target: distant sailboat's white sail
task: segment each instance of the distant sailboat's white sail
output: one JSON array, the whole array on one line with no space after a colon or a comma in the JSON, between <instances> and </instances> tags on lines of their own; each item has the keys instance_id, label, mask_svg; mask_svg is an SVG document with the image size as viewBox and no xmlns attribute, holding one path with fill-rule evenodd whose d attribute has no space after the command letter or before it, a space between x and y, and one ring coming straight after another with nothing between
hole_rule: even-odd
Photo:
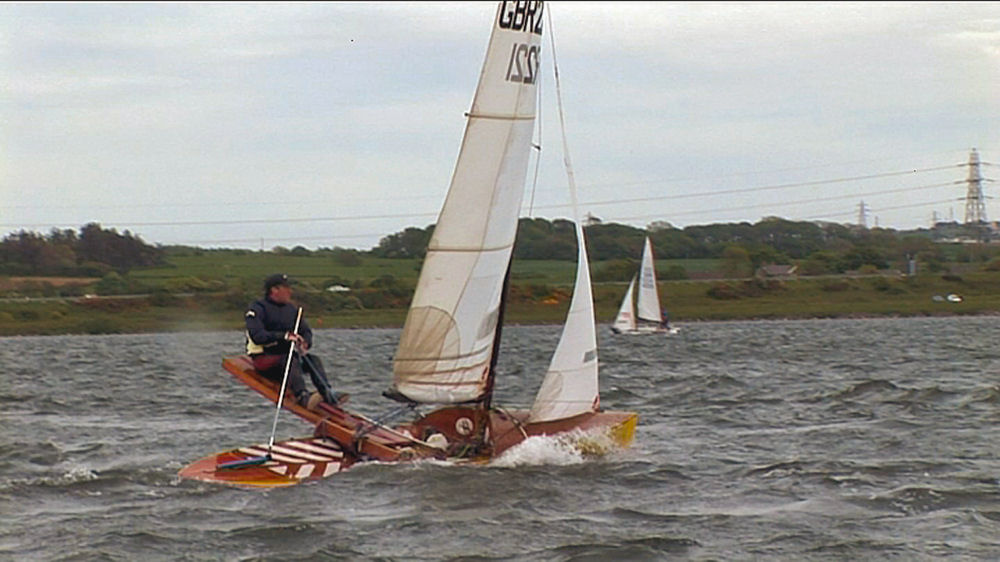
<instances>
[{"instance_id":1,"label":"distant sailboat's white sail","mask_svg":"<svg viewBox=\"0 0 1000 562\"><path fill-rule=\"evenodd\" d=\"M637 280L633 278L622 301L619 311L613 323L613 328L619 332L625 332L634 330L636 328L635 317L633 313L634 306L633 299L634 288Z\"/></svg>"},{"instance_id":2,"label":"distant sailboat's white sail","mask_svg":"<svg viewBox=\"0 0 1000 562\"><path fill-rule=\"evenodd\" d=\"M578 267L569 312L557 347L529 415L528 422L541 422L568 418L582 413L595 411L599 405L599 377L595 318L588 255L578 208L574 174L569 153L562 107L559 75L556 69L555 76L558 110L561 127L564 162L568 180L578 246ZM555 47L553 42L552 55L553 65L557 70Z\"/></svg>"},{"instance_id":3,"label":"distant sailboat's white sail","mask_svg":"<svg viewBox=\"0 0 1000 562\"><path fill-rule=\"evenodd\" d=\"M515 237L534 124L543 3L500 2L448 195L435 227L394 360L394 388L413 401L432 403L459 403L478 399L485 395L503 285Z\"/></svg>"},{"instance_id":4,"label":"distant sailboat's white sail","mask_svg":"<svg viewBox=\"0 0 1000 562\"><path fill-rule=\"evenodd\" d=\"M658 323L661 321L661 313L651 242L647 236L642 256L637 302L637 318L641 320Z\"/></svg>"}]
</instances>

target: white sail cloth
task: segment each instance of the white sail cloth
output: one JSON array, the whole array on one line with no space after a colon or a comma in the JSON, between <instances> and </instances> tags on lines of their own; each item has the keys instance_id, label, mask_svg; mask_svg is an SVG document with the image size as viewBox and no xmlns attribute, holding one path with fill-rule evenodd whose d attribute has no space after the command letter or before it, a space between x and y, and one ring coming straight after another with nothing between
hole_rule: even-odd
<instances>
[{"instance_id":1,"label":"white sail cloth","mask_svg":"<svg viewBox=\"0 0 1000 562\"><path fill-rule=\"evenodd\" d=\"M568 146L554 42L552 52L564 160L575 223L575 230L578 248L577 271L570 307L559 342L529 415L528 421L533 423L557 420L595 411L599 408L599 371L593 298L589 267L589 262L577 199L575 179Z\"/></svg>"},{"instance_id":2,"label":"white sail cloth","mask_svg":"<svg viewBox=\"0 0 1000 562\"><path fill-rule=\"evenodd\" d=\"M646 237L640 271L637 304L637 319L659 324L661 320L661 313L654 262L650 239Z\"/></svg>"},{"instance_id":3,"label":"white sail cloth","mask_svg":"<svg viewBox=\"0 0 1000 562\"><path fill-rule=\"evenodd\" d=\"M634 276L629 285L625 295L622 300L619 310L613 323L613 328L619 332L626 332L635 330L636 326L635 317L633 311L634 307L633 296L636 283L636 279Z\"/></svg>"},{"instance_id":4,"label":"white sail cloth","mask_svg":"<svg viewBox=\"0 0 1000 562\"><path fill-rule=\"evenodd\" d=\"M530 423L561 419L596 410L599 405L599 371L593 301L588 259L582 229L577 220L578 266L573 295L563 332L551 361L549 369L537 394L529 416Z\"/></svg>"},{"instance_id":5,"label":"white sail cloth","mask_svg":"<svg viewBox=\"0 0 1000 562\"><path fill-rule=\"evenodd\" d=\"M479 399L485 394L496 332L503 285L515 238L534 125L542 23L542 3L500 2L447 198L437 221L394 360L394 388L413 401L429 403L458 403Z\"/></svg>"}]
</instances>

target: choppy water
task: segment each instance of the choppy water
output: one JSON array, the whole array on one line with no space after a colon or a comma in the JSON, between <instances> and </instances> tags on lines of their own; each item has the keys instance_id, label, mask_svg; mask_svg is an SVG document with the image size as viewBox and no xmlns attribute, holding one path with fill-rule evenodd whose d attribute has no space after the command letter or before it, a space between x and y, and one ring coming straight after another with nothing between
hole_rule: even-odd
<instances>
[{"instance_id":1,"label":"choppy water","mask_svg":"<svg viewBox=\"0 0 1000 562\"><path fill-rule=\"evenodd\" d=\"M175 472L190 461L226 448L267 440L274 409L220 368L221 355L240 352L240 333L1 338L0 356L0 558L11 560L217 560L276 559L483 560L976 560L1000 558L1000 437L995 426L1000 419L1000 318L972 318L705 323L684 325L681 334L669 338L612 336L601 327L602 405L641 413L635 447L601 460L582 460L550 444L518 451L501 466L474 468L436 465L364 465L320 482L262 492L178 480ZM386 385L398 330L321 330L316 347L357 409L374 415L394 407L378 395ZM559 333L556 327L507 327L497 400L508 405L529 404ZM310 434L310 428L288 414L278 425L278 438Z\"/></svg>"}]
</instances>

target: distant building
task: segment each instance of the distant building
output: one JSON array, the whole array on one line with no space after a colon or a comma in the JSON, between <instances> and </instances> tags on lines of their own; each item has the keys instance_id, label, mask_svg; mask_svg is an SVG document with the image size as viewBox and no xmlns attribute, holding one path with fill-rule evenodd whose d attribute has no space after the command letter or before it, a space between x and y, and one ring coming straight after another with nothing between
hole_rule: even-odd
<instances>
[{"instance_id":1,"label":"distant building","mask_svg":"<svg viewBox=\"0 0 1000 562\"><path fill-rule=\"evenodd\" d=\"M869 269L863 268L856 270L848 270L844 272L844 275L852 277L880 276L885 277L903 277L903 273L896 269L877 269L871 268Z\"/></svg>"},{"instance_id":2,"label":"distant building","mask_svg":"<svg viewBox=\"0 0 1000 562\"><path fill-rule=\"evenodd\" d=\"M787 278L797 276L797 265L784 265L768 264L758 268L755 274L757 277L768 278Z\"/></svg>"}]
</instances>

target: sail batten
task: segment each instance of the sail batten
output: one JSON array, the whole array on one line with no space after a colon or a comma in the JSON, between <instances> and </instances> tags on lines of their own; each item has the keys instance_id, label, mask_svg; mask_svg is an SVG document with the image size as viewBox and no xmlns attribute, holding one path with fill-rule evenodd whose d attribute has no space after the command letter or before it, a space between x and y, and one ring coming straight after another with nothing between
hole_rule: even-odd
<instances>
[{"instance_id":1,"label":"sail batten","mask_svg":"<svg viewBox=\"0 0 1000 562\"><path fill-rule=\"evenodd\" d=\"M458 361L470 357L474 357L488 351L487 349L478 349L469 354L445 355L439 355L434 359L446 361ZM401 362L414 361L426 360L421 357L414 357L398 356L394 359Z\"/></svg>"},{"instance_id":2,"label":"sail batten","mask_svg":"<svg viewBox=\"0 0 1000 562\"><path fill-rule=\"evenodd\" d=\"M505 120L509 121L526 120L534 121L536 117L534 114L530 115L502 115L486 114L482 113L476 114L467 113L466 116L472 118L492 120Z\"/></svg>"},{"instance_id":3,"label":"sail batten","mask_svg":"<svg viewBox=\"0 0 1000 562\"><path fill-rule=\"evenodd\" d=\"M468 112L466 128L448 192L432 236L394 361L394 387L399 393L416 402L437 403L463 403L481 399L488 391L488 373L495 346L503 282L512 254L528 163L536 110L536 81L539 66L542 2L527 10L512 3L499 4L472 106Z\"/></svg>"},{"instance_id":4,"label":"sail batten","mask_svg":"<svg viewBox=\"0 0 1000 562\"><path fill-rule=\"evenodd\" d=\"M467 382L443 383L436 381L428 381L412 380L407 384L418 385L443 386L458 387L474 385L478 385L478 381Z\"/></svg>"},{"instance_id":5,"label":"sail batten","mask_svg":"<svg viewBox=\"0 0 1000 562\"><path fill-rule=\"evenodd\" d=\"M470 247L461 247L457 246L447 247L434 246L434 247L429 246L428 250L440 253L448 252L461 253L467 253L472 252L477 254L481 253L500 252L511 250L513 245L507 245L490 248Z\"/></svg>"}]
</instances>

